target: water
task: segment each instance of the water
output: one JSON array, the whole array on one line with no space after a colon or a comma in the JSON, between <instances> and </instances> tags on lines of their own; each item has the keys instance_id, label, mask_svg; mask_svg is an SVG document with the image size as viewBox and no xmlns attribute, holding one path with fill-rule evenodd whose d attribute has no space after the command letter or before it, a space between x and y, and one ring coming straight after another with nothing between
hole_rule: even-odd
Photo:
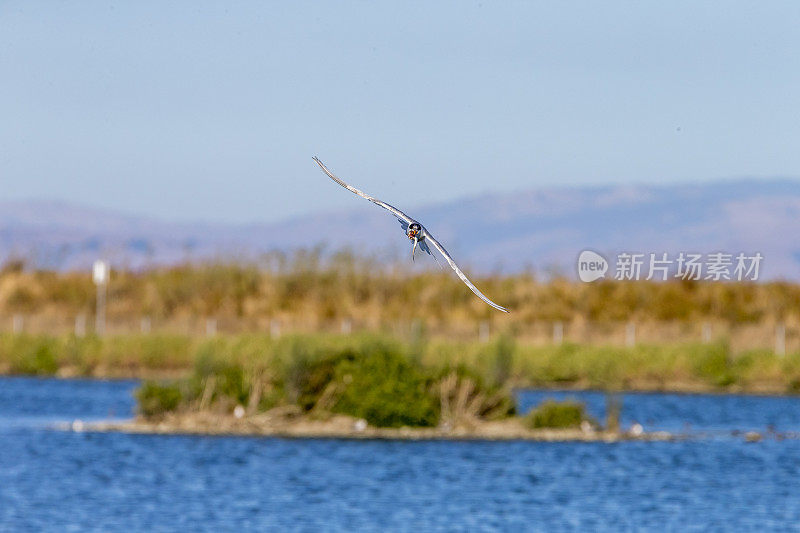
<instances>
[{"instance_id":1,"label":"water","mask_svg":"<svg viewBox=\"0 0 800 533\"><path fill-rule=\"evenodd\" d=\"M704 435L721 436L730 435L731 431L757 431L764 432L770 429L774 431L795 433L800 431L800 397L782 397L738 395L637 393L628 393L623 396L621 423L624 428L638 421L647 431L662 430L677 433L700 433ZM590 414L599 420L604 420L606 396L599 392L522 391L519 395L520 410L526 411L546 398L560 399L575 398L585 403Z\"/></svg>"},{"instance_id":2,"label":"water","mask_svg":"<svg viewBox=\"0 0 800 533\"><path fill-rule=\"evenodd\" d=\"M636 420L653 429L685 429L687 422L693 431L715 431L715 438L662 443L408 442L122 435L61 432L47 428L54 421L129 416L134 382L68 381L0 378L0 531L82 531L383 530L548 530L800 530L800 441L771 439L749 444L729 434L732 429L761 429L773 424L777 431L800 431L800 399L734 396L639 394L625 396L623 422ZM603 396L591 393L581 394L597 417L602 417ZM528 406L553 393L521 392L521 403Z\"/></svg>"}]
</instances>

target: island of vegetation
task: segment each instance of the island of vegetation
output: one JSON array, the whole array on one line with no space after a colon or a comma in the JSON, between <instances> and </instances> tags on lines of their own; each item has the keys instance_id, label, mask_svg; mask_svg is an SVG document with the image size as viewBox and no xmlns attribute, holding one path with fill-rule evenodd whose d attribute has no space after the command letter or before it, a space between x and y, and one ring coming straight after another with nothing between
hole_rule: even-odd
<instances>
[{"instance_id":1,"label":"island of vegetation","mask_svg":"<svg viewBox=\"0 0 800 533\"><path fill-rule=\"evenodd\" d=\"M421 364L399 344L365 337L358 342L318 343L313 345L296 339L268 360L258 356L242 359L220 358L210 351L198 357L191 375L183 379L164 381L146 381L136 392L140 415L133 421L93 424L92 429L134 432L354 438L429 439L503 439L613 441L622 439L663 440L673 437L665 433L645 433L639 428L624 433L615 421L604 428L587 415L583 404L575 401L546 401L525 415L518 416L513 394L508 384L508 359L496 359L493 377L488 380L464 366L441 365L432 367Z\"/></svg>"}]
</instances>

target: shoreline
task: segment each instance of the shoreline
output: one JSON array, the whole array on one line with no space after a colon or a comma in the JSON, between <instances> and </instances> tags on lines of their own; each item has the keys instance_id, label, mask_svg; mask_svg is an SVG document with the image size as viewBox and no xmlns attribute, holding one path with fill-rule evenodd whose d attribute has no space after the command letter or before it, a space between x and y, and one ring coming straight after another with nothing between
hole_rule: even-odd
<instances>
[{"instance_id":1,"label":"shoreline","mask_svg":"<svg viewBox=\"0 0 800 533\"><path fill-rule=\"evenodd\" d=\"M688 437L663 431L654 432L632 431L613 432L586 428L554 429L527 429L518 417L495 421L476 421L451 428L436 427L430 428L380 428L368 426L364 421L343 415L332 415L323 419L306 416L274 415L267 413L239 418L228 415L218 415L211 413L187 413L170 415L158 421L152 421L139 417L124 421L76 422L57 424L57 429L80 432L116 432L134 434L169 435L269 437L312 439L389 440L420 441L425 440L482 441L596 442L645 441L667 441L682 440Z\"/></svg>"}]
</instances>

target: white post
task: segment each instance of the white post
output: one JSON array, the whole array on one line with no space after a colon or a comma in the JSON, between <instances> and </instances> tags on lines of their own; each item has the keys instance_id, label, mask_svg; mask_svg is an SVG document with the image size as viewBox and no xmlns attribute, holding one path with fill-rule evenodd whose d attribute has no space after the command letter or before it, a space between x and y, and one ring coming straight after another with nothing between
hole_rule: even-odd
<instances>
[{"instance_id":1,"label":"white post","mask_svg":"<svg viewBox=\"0 0 800 533\"><path fill-rule=\"evenodd\" d=\"M96 305L95 330L97 335L103 335L105 331L105 326L106 288L105 284L97 284Z\"/></svg>"},{"instance_id":2,"label":"white post","mask_svg":"<svg viewBox=\"0 0 800 533\"><path fill-rule=\"evenodd\" d=\"M275 319L273 319L270 323L270 336L276 338L280 336L280 324L279 320Z\"/></svg>"},{"instance_id":3,"label":"white post","mask_svg":"<svg viewBox=\"0 0 800 533\"><path fill-rule=\"evenodd\" d=\"M785 339L786 335L785 324L782 323L777 326L776 330L775 347L775 352L777 355L784 356L786 353L786 343Z\"/></svg>"},{"instance_id":4,"label":"white post","mask_svg":"<svg viewBox=\"0 0 800 533\"><path fill-rule=\"evenodd\" d=\"M206 336L211 337L215 336L217 331L217 322L215 318L210 318L206 320Z\"/></svg>"},{"instance_id":5,"label":"white post","mask_svg":"<svg viewBox=\"0 0 800 533\"><path fill-rule=\"evenodd\" d=\"M19 314L14 314L12 321L12 325L13 333L18 334L23 332L24 323L24 319L23 315Z\"/></svg>"},{"instance_id":6,"label":"white post","mask_svg":"<svg viewBox=\"0 0 800 533\"><path fill-rule=\"evenodd\" d=\"M636 326L634 322L629 322L626 327L626 346L631 347L635 346L636 340Z\"/></svg>"},{"instance_id":7,"label":"white post","mask_svg":"<svg viewBox=\"0 0 800 533\"><path fill-rule=\"evenodd\" d=\"M412 338L416 341L421 337L422 331L422 322L418 319L414 319L411 325L411 334Z\"/></svg>"},{"instance_id":8,"label":"white post","mask_svg":"<svg viewBox=\"0 0 800 533\"><path fill-rule=\"evenodd\" d=\"M341 325L341 333L347 335L351 334L352 328L352 323L350 319L343 319Z\"/></svg>"},{"instance_id":9,"label":"white post","mask_svg":"<svg viewBox=\"0 0 800 533\"><path fill-rule=\"evenodd\" d=\"M707 344L711 342L712 332L711 324L707 322L703 324L702 333L702 342Z\"/></svg>"},{"instance_id":10,"label":"white post","mask_svg":"<svg viewBox=\"0 0 800 533\"><path fill-rule=\"evenodd\" d=\"M81 337L85 336L86 330L86 315L82 313L77 315L75 319L75 324L74 333L76 337Z\"/></svg>"},{"instance_id":11,"label":"white post","mask_svg":"<svg viewBox=\"0 0 800 533\"><path fill-rule=\"evenodd\" d=\"M101 260L96 260L93 266L93 280L97 287L96 300L95 333L99 336L105 334L106 324L106 288L108 283L109 271L109 266L108 262Z\"/></svg>"},{"instance_id":12,"label":"white post","mask_svg":"<svg viewBox=\"0 0 800 533\"><path fill-rule=\"evenodd\" d=\"M559 345L563 343L563 334L564 330L563 327L563 323L559 321L559 322L554 323L553 328L553 344Z\"/></svg>"},{"instance_id":13,"label":"white post","mask_svg":"<svg viewBox=\"0 0 800 533\"><path fill-rule=\"evenodd\" d=\"M141 319L140 327L141 331L141 333L145 334L149 334L151 330L151 318L148 316L146 316Z\"/></svg>"},{"instance_id":14,"label":"white post","mask_svg":"<svg viewBox=\"0 0 800 533\"><path fill-rule=\"evenodd\" d=\"M482 342L486 342L489 338L490 331L489 322L484 321L479 324L479 340Z\"/></svg>"}]
</instances>

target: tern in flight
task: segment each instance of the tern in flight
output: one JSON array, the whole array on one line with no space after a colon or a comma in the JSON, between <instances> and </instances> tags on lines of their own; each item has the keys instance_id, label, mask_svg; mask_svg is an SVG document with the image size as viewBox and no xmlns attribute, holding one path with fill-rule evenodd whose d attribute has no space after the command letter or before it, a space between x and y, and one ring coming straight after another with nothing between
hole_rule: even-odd
<instances>
[{"instance_id":1,"label":"tern in flight","mask_svg":"<svg viewBox=\"0 0 800 533\"><path fill-rule=\"evenodd\" d=\"M366 194L360 190L346 183L333 174L316 156L312 158L332 180L352 192L374 203L392 213L399 221L408 238L413 241L412 254L412 261L417 247L435 258L428 247L428 241L439 252L469 289L485 302L496 309L508 313L507 309L493 302L474 286L458 266L446 250L423 225L393 206Z\"/></svg>"}]
</instances>

